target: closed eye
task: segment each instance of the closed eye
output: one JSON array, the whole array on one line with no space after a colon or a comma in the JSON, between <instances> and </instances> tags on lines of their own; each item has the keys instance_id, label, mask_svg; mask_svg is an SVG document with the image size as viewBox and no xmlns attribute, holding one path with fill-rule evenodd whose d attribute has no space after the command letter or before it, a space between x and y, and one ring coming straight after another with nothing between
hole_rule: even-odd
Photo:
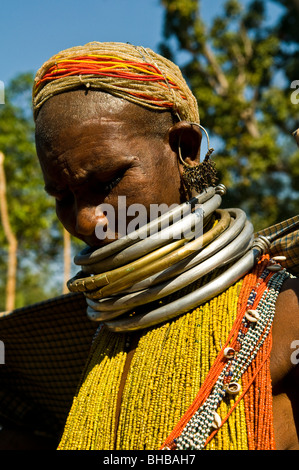
<instances>
[{"instance_id":1,"label":"closed eye","mask_svg":"<svg viewBox=\"0 0 299 470\"><path fill-rule=\"evenodd\" d=\"M106 193L107 192L112 191L113 187L114 189L122 179L123 178L123 174L121 175L120 175L115 178L114 178L110 181L101 185L101 190Z\"/></svg>"},{"instance_id":2,"label":"closed eye","mask_svg":"<svg viewBox=\"0 0 299 470\"><path fill-rule=\"evenodd\" d=\"M93 183L90 182L95 192L107 193L114 189L119 183L122 179L124 175L126 170L122 170L124 171L119 172L115 177L110 180L105 182L101 181L96 181ZM45 189L48 194L55 198L57 203L61 205L66 204L73 202L74 198L73 193L69 190L60 190L56 188L49 185L46 185Z\"/></svg>"}]
</instances>

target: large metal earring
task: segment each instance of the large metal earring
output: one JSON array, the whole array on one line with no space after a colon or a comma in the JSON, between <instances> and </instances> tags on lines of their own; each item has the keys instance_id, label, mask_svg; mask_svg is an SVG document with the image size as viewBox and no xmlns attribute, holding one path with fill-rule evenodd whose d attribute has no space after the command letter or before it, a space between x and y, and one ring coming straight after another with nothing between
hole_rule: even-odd
<instances>
[{"instance_id":1,"label":"large metal earring","mask_svg":"<svg viewBox=\"0 0 299 470\"><path fill-rule=\"evenodd\" d=\"M193 166L186 163L183 158L181 152L181 147L180 142L181 138L179 138L178 151L179 157L181 162L184 166L184 171L182 177L184 183L186 187L187 191L191 192L192 188L200 194L206 188L211 186L215 186L217 179L217 173L216 169L215 164L210 158L211 154L213 153L214 149L210 147L208 134L204 127L199 124L195 123L190 123L191 125L195 125L204 131L207 139L208 150L203 161L197 165Z\"/></svg>"}]
</instances>

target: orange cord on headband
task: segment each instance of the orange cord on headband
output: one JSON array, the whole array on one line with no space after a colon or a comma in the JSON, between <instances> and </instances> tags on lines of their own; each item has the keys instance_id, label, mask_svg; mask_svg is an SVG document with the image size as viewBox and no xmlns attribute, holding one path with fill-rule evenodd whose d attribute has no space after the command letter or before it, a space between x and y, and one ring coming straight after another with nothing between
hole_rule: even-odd
<instances>
[{"instance_id":1,"label":"orange cord on headband","mask_svg":"<svg viewBox=\"0 0 299 470\"><path fill-rule=\"evenodd\" d=\"M180 88L169 78L165 78L155 65L150 64L119 59L115 57L99 56L81 56L76 58L59 60L53 65L35 85L35 94L42 83L71 76L86 75L111 77L128 80L145 81L161 81L162 86L169 86L174 89L178 90ZM186 99L183 95L182 98Z\"/></svg>"}]
</instances>

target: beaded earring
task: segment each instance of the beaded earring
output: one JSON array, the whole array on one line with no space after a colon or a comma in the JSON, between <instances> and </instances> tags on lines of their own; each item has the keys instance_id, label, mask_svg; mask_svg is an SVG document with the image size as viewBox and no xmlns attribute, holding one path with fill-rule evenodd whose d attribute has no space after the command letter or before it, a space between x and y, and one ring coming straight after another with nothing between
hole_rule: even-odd
<instances>
[{"instance_id":1,"label":"beaded earring","mask_svg":"<svg viewBox=\"0 0 299 470\"><path fill-rule=\"evenodd\" d=\"M190 165L186 163L182 157L181 151L180 138L179 140L178 151L180 160L184 166L184 171L182 177L187 190L189 192L194 188L199 194L205 189L211 186L215 186L217 179L217 173L216 169L215 164L210 158L211 154L213 153L214 149L209 147L209 137L207 132L200 124L194 123L189 123L197 126L203 130L207 138L208 150L203 161L195 166Z\"/></svg>"}]
</instances>

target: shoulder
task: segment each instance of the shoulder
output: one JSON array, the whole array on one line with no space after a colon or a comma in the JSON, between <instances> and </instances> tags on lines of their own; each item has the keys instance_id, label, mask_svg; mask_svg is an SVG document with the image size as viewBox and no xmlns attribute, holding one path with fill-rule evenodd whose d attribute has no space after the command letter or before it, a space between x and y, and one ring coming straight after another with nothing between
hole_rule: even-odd
<instances>
[{"instance_id":1,"label":"shoulder","mask_svg":"<svg viewBox=\"0 0 299 470\"><path fill-rule=\"evenodd\" d=\"M277 297L275 318L273 324L273 342L271 358L271 370L273 382L275 384L288 375L290 371L294 369L298 362L294 360L295 349L299 353L299 279L295 278L285 280L280 293Z\"/></svg>"},{"instance_id":2,"label":"shoulder","mask_svg":"<svg viewBox=\"0 0 299 470\"><path fill-rule=\"evenodd\" d=\"M286 323L295 328L297 327L299 332L299 278L289 278L284 282L280 293L278 296L276 304L276 316L279 322L283 322L286 327Z\"/></svg>"}]
</instances>

